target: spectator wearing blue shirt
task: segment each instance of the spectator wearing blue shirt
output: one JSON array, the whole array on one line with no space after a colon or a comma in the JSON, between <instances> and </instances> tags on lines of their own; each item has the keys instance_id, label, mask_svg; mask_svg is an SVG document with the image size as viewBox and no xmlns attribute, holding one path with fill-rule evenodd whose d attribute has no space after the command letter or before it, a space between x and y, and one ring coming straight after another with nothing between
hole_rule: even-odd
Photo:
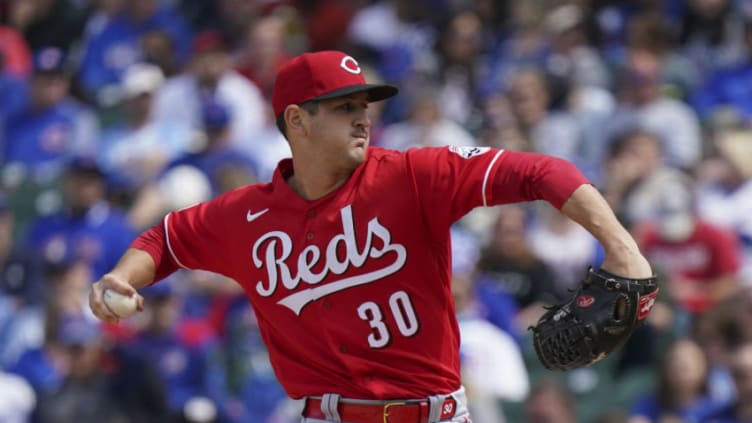
<instances>
[{"instance_id":1,"label":"spectator wearing blue shirt","mask_svg":"<svg viewBox=\"0 0 752 423\"><path fill-rule=\"evenodd\" d=\"M639 399L634 405L630 414L630 423L641 423L666 421L672 419L688 423L696 423L704 413L716 406L707 393L708 363L702 350L698 344L689 338L683 338L673 343L665 355L660 369L658 384L656 392Z\"/></svg>"},{"instance_id":2,"label":"spectator wearing blue shirt","mask_svg":"<svg viewBox=\"0 0 752 423\"><path fill-rule=\"evenodd\" d=\"M106 87L119 85L123 74L127 67L141 60L143 55L140 42L144 36L154 31L160 31L170 35L174 42L175 49L180 60L185 62L189 54L190 30L180 16L167 7L160 7L161 2L157 0L133 0L122 6L122 10L106 22L102 30L90 32L84 42L83 57L79 76L81 84L87 93L100 103L108 103Z\"/></svg>"},{"instance_id":3,"label":"spectator wearing blue shirt","mask_svg":"<svg viewBox=\"0 0 752 423\"><path fill-rule=\"evenodd\" d=\"M4 53L0 50L0 145L4 145L4 129L7 122L24 109L28 100L28 86L25 81L11 71L8 67Z\"/></svg>"},{"instance_id":4,"label":"spectator wearing blue shirt","mask_svg":"<svg viewBox=\"0 0 752 423\"><path fill-rule=\"evenodd\" d=\"M752 18L744 24L744 39L747 52L746 59L736 64L719 69L710 74L701 88L697 90L691 100L693 106L703 121L711 120L715 114L725 108L734 110L748 122L752 117Z\"/></svg>"},{"instance_id":5,"label":"spectator wearing blue shirt","mask_svg":"<svg viewBox=\"0 0 752 423\"><path fill-rule=\"evenodd\" d=\"M66 67L66 58L64 52L58 48L50 47L38 51L34 58L34 71L30 84L30 99L25 108L6 124L3 149L5 166L20 166L34 181L47 182L58 176L65 161L73 155L93 150L95 144L98 130L98 123L92 112L69 95L70 82Z\"/></svg>"},{"instance_id":6,"label":"spectator wearing blue shirt","mask_svg":"<svg viewBox=\"0 0 752 423\"><path fill-rule=\"evenodd\" d=\"M730 364L731 372L736 388L737 397L735 401L708 414L700 420L700 423L747 423L752 422L752 342L748 340L735 349L732 353Z\"/></svg>"},{"instance_id":7,"label":"spectator wearing blue shirt","mask_svg":"<svg viewBox=\"0 0 752 423\"><path fill-rule=\"evenodd\" d=\"M128 421L150 423L168 421L161 385L150 365L139 357L129 356L116 348L110 350L110 344L105 342L98 324L81 315L63 313L54 331L54 353L47 358L65 364L59 369L61 378L58 388L40 392L39 399L32 421L41 423L54 422L73 422L86 423Z\"/></svg>"},{"instance_id":8,"label":"spectator wearing blue shirt","mask_svg":"<svg viewBox=\"0 0 752 423\"><path fill-rule=\"evenodd\" d=\"M42 304L48 291L40 263L37 257L13 245L13 236L16 218L9 208L4 197L0 192L0 370L16 362L21 354L28 348L38 346L42 343L44 314Z\"/></svg>"},{"instance_id":9,"label":"spectator wearing blue shirt","mask_svg":"<svg viewBox=\"0 0 752 423\"><path fill-rule=\"evenodd\" d=\"M213 406L214 413L218 413L217 400L218 392L209 373L209 359L213 349L213 338L197 332L195 325L191 326L182 314L182 299L166 282L148 287L143 292L146 304L146 321L144 329L132 342L127 345L127 349L147 360L154 366L165 384L169 408L176 421L192 421L190 403L200 401Z\"/></svg>"},{"instance_id":10,"label":"spectator wearing blue shirt","mask_svg":"<svg viewBox=\"0 0 752 423\"><path fill-rule=\"evenodd\" d=\"M43 259L54 262L63 257L72 257L90 265L95 280L100 277L113 266L135 237L134 231L123 213L111 206L106 199L106 176L92 158L78 157L68 163L68 168L62 180L64 207L56 213L38 218L32 224L27 239L27 244L30 250L39 252Z\"/></svg>"},{"instance_id":11,"label":"spectator wearing blue shirt","mask_svg":"<svg viewBox=\"0 0 752 423\"><path fill-rule=\"evenodd\" d=\"M215 101L207 101L202 106L202 119L205 137L205 142L202 148L195 152L190 152L178 157L167 165L163 174L178 166L186 165L195 167L207 177L212 187L214 196L238 187L252 183L256 180L253 161L247 155L230 144L230 127L231 117L229 109L223 104Z\"/></svg>"}]
</instances>

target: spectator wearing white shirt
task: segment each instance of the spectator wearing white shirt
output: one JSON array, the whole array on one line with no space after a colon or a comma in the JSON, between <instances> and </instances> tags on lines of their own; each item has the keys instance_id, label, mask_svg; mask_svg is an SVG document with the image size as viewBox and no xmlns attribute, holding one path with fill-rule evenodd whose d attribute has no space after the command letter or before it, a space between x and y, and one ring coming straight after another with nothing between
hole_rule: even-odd
<instances>
[{"instance_id":1,"label":"spectator wearing white shirt","mask_svg":"<svg viewBox=\"0 0 752 423\"><path fill-rule=\"evenodd\" d=\"M164 75L158 66L145 63L137 63L126 69L121 87L121 97L124 113L124 122L110 126L103 131L99 161L104 169L110 173L119 187L136 190L152 180L164 166L168 162L190 147L191 139L191 130L186 122L170 118L158 119L153 116L154 94L164 83Z\"/></svg>"},{"instance_id":2,"label":"spectator wearing white shirt","mask_svg":"<svg viewBox=\"0 0 752 423\"><path fill-rule=\"evenodd\" d=\"M476 264L480 253L476 240L466 233L458 230L452 230L452 291L455 303L461 337L460 350L463 382L466 388L473 419L476 423L502 423L506 421L500 405L503 401L522 402L528 394L530 382L520 348L512 336L484 318L481 311L483 307L478 300L474 282Z\"/></svg>"},{"instance_id":3,"label":"spectator wearing white shirt","mask_svg":"<svg viewBox=\"0 0 752 423\"><path fill-rule=\"evenodd\" d=\"M476 142L472 135L460 125L444 116L434 95L435 91L424 87L415 97L408 120L390 125L385 128L380 139L381 146L397 150L405 150L411 147L440 146L450 145L467 146L475 146Z\"/></svg>"},{"instance_id":4,"label":"spectator wearing white shirt","mask_svg":"<svg viewBox=\"0 0 752 423\"><path fill-rule=\"evenodd\" d=\"M157 92L154 113L156 118L174 118L189 122L194 129L202 130L201 105L207 101L213 101L222 104L230 110L230 142L237 145L253 138L265 126L266 108L261 92L254 84L232 69L231 57L220 34L216 32L204 32L196 36L193 42L193 58L186 73L168 79L162 88Z\"/></svg>"},{"instance_id":5,"label":"spectator wearing white shirt","mask_svg":"<svg viewBox=\"0 0 752 423\"><path fill-rule=\"evenodd\" d=\"M671 166L690 169L701 159L702 149L701 129L697 115L687 104L664 95L661 89L661 83L663 72L663 62L658 53L642 48L633 48L628 52L626 61L620 77L620 85L618 93L619 103L614 112L606 133L612 136L622 132L627 128L640 128L656 133L663 144L667 165Z\"/></svg>"}]
</instances>

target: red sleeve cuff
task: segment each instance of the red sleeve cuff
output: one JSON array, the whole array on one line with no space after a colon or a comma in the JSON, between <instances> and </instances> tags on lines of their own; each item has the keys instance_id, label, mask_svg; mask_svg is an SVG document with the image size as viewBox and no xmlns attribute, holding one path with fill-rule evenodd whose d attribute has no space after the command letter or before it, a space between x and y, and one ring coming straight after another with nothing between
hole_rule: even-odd
<instances>
[{"instance_id":1,"label":"red sleeve cuff","mask_svg":"<svg viewBox=\"0 0 752 423\"><path fill-rule=\"evenodd\" d=\"M149 254L152 258L155 264L156 269L154 282L158 281L168 276L179 268L179 267L172 258L166 246L166 241L163 223L158 223L138 236L131 245L131 248L139 249Z\"/></svg>"}]
</instances>

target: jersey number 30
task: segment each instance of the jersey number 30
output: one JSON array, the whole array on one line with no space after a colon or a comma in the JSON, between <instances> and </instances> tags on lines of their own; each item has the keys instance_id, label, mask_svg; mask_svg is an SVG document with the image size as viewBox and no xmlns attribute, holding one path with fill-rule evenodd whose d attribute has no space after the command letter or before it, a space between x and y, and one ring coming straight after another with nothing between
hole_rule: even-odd
<instances>
[{"instance_id":1,"label":"jersey number 30","mask_svg":"<svg viewBox=\"0 0 752 423\"><path fill-rule=\"evenodd\" d=\"M410 337L416 334L419 328L419 323L411 301L408 295L405 291L397 291L391 295L388 302L390 310L399 331L404 337ZM368 337L368 343L371 348L382 348L388 345L391 341L391 334L383 319L383 314L380 306L376 302L368 301L360 305L357 310L359 317L363 320L368 322L373 331Z\"/></svg>"}]
</instances>

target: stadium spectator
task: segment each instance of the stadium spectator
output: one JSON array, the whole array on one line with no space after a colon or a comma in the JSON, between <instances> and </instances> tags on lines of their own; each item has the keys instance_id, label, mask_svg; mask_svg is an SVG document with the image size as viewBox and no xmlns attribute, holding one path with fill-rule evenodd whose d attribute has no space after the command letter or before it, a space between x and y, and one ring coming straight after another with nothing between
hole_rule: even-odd
<instances>
[{"instance_id":1,"label":"stadium spectator","mask_svg":"<svg viewBox=\"0 0 752 423\"><path fill-rule=\"evenodd\" d=\"M693 106L701 118L705 120L711 120L721 109L730 109L741 115L746 122L752 119L752 85L749 77L752 72L752 20L748 17L744 27L744 46L746 50L743 59L724 67L720 67L709 74L702 85L694 94L691 100Z\"/></svg>"},{"instance_id":2,"label":"stadium spectator","mask_svg":"<svg viewBox=\"0 0 752 423\"><path fill-rule=\"evenodd\" d=\"M201 400L214 408L214 415L218 413L218 394L212 387L209 372L209 361L213 339L211 332L202 327L189 325L183 318L181 297L174 292L168 284L158 284L144 291L145 299L149 310L142 328L133 341L127 343L126 347L130 354L140 356L154 365L165 387L169 409L173 421L193 421L197 418L191 416L191 404Z\"/></svg>"},{"instance_id":3,"label":"stadium spectator","mask_svg":"<svg viewBox=\"0 0 752 423\"><path fill-rule=\"evenodd\" d=\"M265 347L262 340L255 314L249 303L241 293L237 293L233 296L229 296L221 329L222 337L219 357L225 377L227 396L222 403L223 413L229 422L285 422L299 420L299 415L302 408L302 401L289 400L275 376ZM293 410L293 416L287 417L288 410Z\"/></svg>"},{"instance_id":4,"label":"stadium spectator","mask_svg":"<svg viewBox=\"0 0 752 423\"><path fill-rule=\"evenodd\" d=\"M29 421L36 404L36 396L28 383L22 378L16 375L11 374L4 372L0 367L0 421L11 423L21 423Z\"/></svg>"},{"instance_id":5,"label":"stadium spectator","mask_svg":"<svg viewBox=\"0 0 752 423\"><path fill-rule=\"evenodd\" d=\"M176 119L187 123L195 130L203 130L202 115L202 105L208 102L220 103L227 108L230 121L230 139L232 144L239 145L250 142L266 123L268 104L264 103L262 95L258 88L231 68L231 58L226 43L218 32L202 32L193 39L193 58L187 68L187 72L169 79L157 94L154 109L154 116L158 119Z\"/></svg>"},{"instance_id":6,"label":"stadium spectator","mask_svg":"<svg viewBox=\"0 0 752 423\"><path fill-rule=\"evenodd\" d=\"M546 14L543 22L543 26L550 40L550 52L546 58L546 70L549 75L566 80L574 87L590 86L605 87L610 86L610 76L603 61L597 51L589 45L585 31L585 11L575 2L566 2L555 7Z\"/></svg>"},{"instance_id":7,"label":"stadium spectator","mask_svg":"<svg viewBox=\"0 0 752 423\"><path fill-rule=\"evenodd\" d=\"M436 47L436 65L430 76L439 85L435 95L443 115L467 128L472 132L477 132L481 120L479 99L483 82L488 72L487 45L489 41L480 15L472 10L462 10L449 16L446 23L441 25Z\"/></svg>"},{"instance_id":8,"label":"stadium spectator","mask_svg":"<svg viewBox=\"0 0 752 423\"><path fill-rule=\"evenodd\" d=\"M13 118L24 109L28 100L28 84L19 76L15 75L7 62L6 52L0 50L0 146L5 146L7 142L5 141L6 131L5 129L10 119ZM3 156L0 156L1 161Z\"/></svg>"},{"instance_id":9,"label":"stadium spectator","mask_svg":"<svg viewBox=\"0 0 752 423\"><path fill-rule=\"evenodd\" d=\"M80 38L83 32L84 24L88 14L88 3L70 0L31 0L10 2L9 19L9 24L22 33L32 50L37 51L45 47L52 46L57 47L66 52L70 52L74 45L80 42Z\"/></svg>"},{"instance_id":10,"label":"stadium spectator","mask_svg":"<svg viewBox=\"0 0 752 423\"><path fill-rule=\"evenodd\" d=\"M2 66L3 74L9 75L15 78L24 79L30 75L32 68L32 53L27 41L24 37L11 27L0 24L0 57L2 57ZM7 99L5 96L1 98Z\"/></svg>"},{"instance_id":11,"label":"stadium spectator","mask_svg":"<svg viewBox=\"0 0 752 423\"><path fill-rule=\"evenodd\" d=\"M109 267L113 265L135 237L134 232L122 211L115 208L106 199L107 184L106 177L93 158L77 157L68 162L62 183L64 202L62 209L52 214L38 217L32 224L26 240L29 249L36 252L47 261L58 262L68 256L82 261L90 266L94 278L101 276Z\"/></svg>"},{"instance_id":12,"label":"stadium spectator","mask_svg":"<svg viewBox=\"0 0 752 423\"><path fill-rule=\"evenodd\" d=\"M127 191L136 191L146 184L152 182L167 163L186 151L190 147L192 135L188 123L173 119L169 120L155 118L153 114L154 95L164 82L164 75L158 66L145 63L136 63L126 69L121 86L121 91L124 120L104 128L99 147L100 162L104 171L110 175L110 179L121 189Z\"/></svg>"},{"instance_id":13,"label":"stadium spectator","mask_svg":"<svg viewBox=\"0 0 752 423\"><path fill-rule=\"evenodd\" d=\"M656 221L658 217L657 205L664 196L670 195L674 187L690 185L689 177L682 172L665 164L662 145L657 135L647 130L634 129L621 134L610 143L608 156L603 164L604 172L600 188L604 196L621 219L631 225Z\"/></svg>"},{"instance_id":14,"label":"stadium spectator","mask_svg":"<svg viewBox=\"0 0 752 423\"><path fill-rule=\"evenodd\" d=\"M696 315L705 311L733 295L738 291L739 285L738 274L740 266L740 251L738 239L731 233L708 223L699 218L694 207L692 195L686 186L676 186L667 191L658 204L658 219L653 223L649 223L639 229L638 241L647 258L660 273L664 275L668 291L686 312Z\"/></svg>"},{"instance_id":15,"label":"stadium spectator","mask_svg":"<svg viewBox=\"0 0 752 423\"><path fill-rule=\"evenodd\" d=\"M120 421L128 419L132 421L157 422L166 421L160 383L155 379L149 363L141 358L132 358L107 349L99 325L83 316L63 314L60 319L55 336L60 359L65 363L59 388L54 390L41 392L34 420L44 423L67 421L90 423L106 421ZM139 389L127 390L119 389L124 382Z\"/></svg>"},{"instance_id":16,"label":"stadium spectator","mask_svg":"<svg viewBox=\"0 0 752 423\"><path fill-rule=\"evenodd\" d=\"M597 261L599 250L598 242L592 236L570 220L561 215L539 207L535 212L529 226L527 239L533 254L550 268L557 270L554 274L554 291L556 296L562 298L568 297L568 289L574 287L580 280L582 271ZM560 253L567 250L567 254Z\"/></svg>"},{"instance_id":17,"label":"stadium spectator","mask_svg":"<svg viewBox=\"0 0 752 423\"><path fill-rule=\"evenodd\" d=\"M551 304L561 299L560 292L556 291L553 271L533 251L527 240L527 214L524 208L516 206L505 206L500 209L486 245L481 254L478 265L479 274L477 284L482 292L502 292L513 297L519 310L516 327L523 330L536 322L543 312L542 304Z\"/></svg>"},{"instance_id":18,"label":"stadium spectator","mask_svg":"<svg viewBox=\"0 0 752 423\"><path fill-rule=\"evenodd\" d=\"M471 235L455 228L452 232L452 292L455 303L461 337L460 348L462 375L468 394L469 407L475 421L482 422L506 422L501 406L502 402L521 402L527 396L529 389L529 379L520 348L515 338L508 332L486 320L483 300L479 298L475 285L476 275L476 264L480 253L475 241Z\"/></svg>"},{"instance_id":19,"label":"stadium spectator","mask_svg":"<svg viewBox=\"0 0 752 423\"><path fill-rule=\"evenodd\" d=\"M568 389L563 383L556 379L550 377L541 379L532 389L524 405L524 415L527 423L569 423L578 421L575 406L575 402L572 397L572 393Z\"/></svg>"},{"instance_id":20,"label":"stadium spectator","mask_svg":"<svg viewBox=\"0 0 752 423\"><path fill-rule=\"evenodd\" d=\"M16 362L25 350L42 345L44 313L42 306L49 291L42 268L42 264L36 255L22 249L13 243L15 217L9 208L4 197L0 193L0 369L4 369Z\"/></svg>"},{"instance_id":21,"label":"stadium spectator","mask_svg":"<svg viewBox=\"0 0 752 423\"><path fill-rule=\"evenodd\" d=\"M101 105L110 105L114 98L109 94L113 91L107 88L118 86L127 67L141 60L143 56L140 42L143 36L155 30L163 31L171 36L182 64L189 58L190 30L181 17L170 8L162 6L159 0L132 0L126 6L124 2L116 4L113 16L103 18L99 25L91 25L84 43L79 75L79 81L89 98Z\"/></svg>"},{"instance_id":22,"label":"stadium spectator","mask_svg":"<svg viewBox=\"0 0 752 423\"><path fill-rule=\"evenodd\" d=\"M686 104L663 94L661 88L663 69L662 56L651 50L640 48L632 48L627 53L624 65L619 74L617 92L618 104L607 127L606 135L612 137L631 128L638 128L654 132L662 141L667 165L690 169L700 160L703 148L699 121L693 110Z\"/></svg>"},{"instance_id":23,"label":"stadium spectator","mask_svg":"<svg viewBox=\"0 0 752 423\"><path fill-rule=\"evenodd\" d=\"M693 340L686 338L680 338L664 354L659 370L656 392L643 396L633 405L630 415L629 423L655 423L672 420L684 422L696 422L699 416L714 408L715 404L709 396L707 387L708 373L708 365L702 349Z\"/></svg>"},{"instance_id":24,"label":"stadium spectator","mask_svg":"<svg viewBox=\"0 0 752 423\"><path fill-rule=\"evenodd\" d=\"M235 67L238 72L256 85L261 90L266 102L271 101L271 95L274 82L277 72L284 63L292 57L288 49L287 29L285 26L288 22L284 17L274 14L260 18L254 25L249 26L246 38Z\"/></svg>"},{"instance_id":25,"label":"stadium spectator","mask_svg":"<svg viewBox=\"0 0 752 423\"><path fill-rule=\"evenodd\" d=\"M632 49L644 49L652 51L661 58L663 65L663 73L661 77L662 91L677 99L685 100L692 95L701 81L700 71L691 60L674 47L675 41L673 35L673 30L668 17L663 14L654 11L639 14L632 17L627 23L625 48L622 55ZM619 61L625 60L622 56Z\"/></svg>"},{"instance_id":26,"label":"stadium spectator","mask_svg":"<svg viewBox=\"0 0 752 423\"><path fill-rule=\"evenodd\" d=\"M736 399L730 404L714 412L710 413L700 420L699 423L742 423L752 419L752 343L747 342L734 349L730 363L731 372L736 389Z\"/></svg>"},{"instance_id":27,"label":"stadium spectator","mask_svg":"<svg viewBox=\"0 0 752 423\"><path fill-rule=\"evenodd\" d=\"M405 150L411 147L426 146L439 146L452 144L466 146L472 146L477 143L470 133L459 124L447 118L443 113L438 99L435 95L435 87L426 86L418 90L412 99L413 103L410 108L410 115L405 121L388 125L384 129L379 140L380 145L384 147L399 150Z\"/></svg>"},{"instance_id":28,"label":"stadium spectator","mask_svg":"<svg viewBox=\"0 0 752 423\"><path fill-rule=\"evenodd\" d=\"M3 156L5 166L21 167L23 174L36 181L49 181L55 179L63 169L65 163L72 155L91 153L95 146L99 128L97 120L90 109L77 101L70 94L70 78L66 54L61 50L54 47L40 49L34 56L34 71L30 83L30 98L25 108L12 119L8 120L5 127Z\"/></svg>"},{"instance_id":29,"label":"stadium spectator","mask_svg":"<svg viewBox=\"0 0 752 423\"><path fill-rule=\"evenodd\" d=\"M691 60L695 68L700 70L703 77L717 68L731 65L739 61L744 54L744 15L750 11L741 10L736 2L729 0L691 0L686 2L686 9L683 14L678 33L679 51L683 55Z\"/></svg>"},{"instance_id":30,"label":"stadium spectator","mask_svg":"<svg viewBox=\"0 0 752 423\"><path fill-rule=\"evenodd\" d=\"M698 214L710 223L731 231L739 237L741 243L742 263L741 278L744 285L749 287L752 283L752 220L748 217L752 215L752 132L744 128L730 128L716 131L714 138L717 155L706 159L698 171L698 180L696 184Z\"/></svg>"},{"instance_id":31,"label":"stadium spectator","mask_svg":"<svg viewBox=\"0 0 752 423\"><path fill-rule=\"evenodd\" d=\"M530 143L530 150L567 159L576 162L580 161L578 153L583 135L579 124L573 115L565 109L553 107L553 98L547 78L543 72L531 67L518 69L510 75L508 86L508 93L512 108L523 132Z\"/></svg>"}]
</instances>

